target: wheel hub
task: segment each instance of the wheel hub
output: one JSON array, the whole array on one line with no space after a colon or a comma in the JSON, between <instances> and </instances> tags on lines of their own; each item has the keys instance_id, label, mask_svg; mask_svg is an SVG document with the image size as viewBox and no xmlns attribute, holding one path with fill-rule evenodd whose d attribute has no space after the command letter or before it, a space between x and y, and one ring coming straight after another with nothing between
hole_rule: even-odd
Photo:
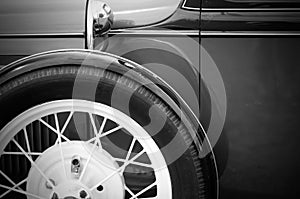
<instances>
[{"instance_id":1,"label":"wheel hub","mask_svg":"<svg viewBox=\"0 0 300 199\"><path fill-rule=\"evenodd\" d=\"M111 155L104 150L91 144L81 141L70 141L55 145L49 148L35 161L35 165L32 166L29 172L27 184L27 191L45 198L54 199L62 198L67 199L75 198L76 199L92 199L97 198L104 199L108 198L123 199L125 194L124 187L124 178L116 171L119 167ZM97 184L101 183L96 189L94 188Z\"/></svg>"}]
</instances>

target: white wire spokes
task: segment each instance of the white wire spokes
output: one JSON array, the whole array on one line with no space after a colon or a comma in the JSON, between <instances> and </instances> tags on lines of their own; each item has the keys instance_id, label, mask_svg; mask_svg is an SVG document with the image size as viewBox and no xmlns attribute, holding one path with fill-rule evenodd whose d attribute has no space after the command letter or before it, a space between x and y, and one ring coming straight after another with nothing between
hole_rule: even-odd
<instances>
[{"instance_id":1,"label":"white wire spokes","mask_svg":"<svg viewBox=\"0 0 300 199\"><path fill-rule=\"evenodd\" d=\"M17 184L12 180L4 173L0 170L0 174L8 181L13 185L16 186ZM18 189L22 190L19 186ZM1 198L1 197L0 196L0 198Z\"/></svg>"},{"instance_id":2,"label":"white wire spokes","mask_svg":"<svg viewBox=\"0 0 300 199\"><path fill-rule=\"evenodd\" d=\"M13 152L9 151L5 151L1 154L4 155L24 155L24 153L20 152ZM30 152L26 153L31 157L32 156L38 156L43 154L40 152L32 152L28 153Z\"/></svg>"},{"instance_id":3,"label":"white wire spokes","mask_svg":"<svg viewBox=\"0 0 300 199\"><path fill-rule=\"evenodd\" d=\"M107 136L110 134L111 134L123 128L122 126L118 126L104 133L100 136L98 137L101 138Z\"/></svg>"},{"instance_id":4,"label":"white wire spokes","mask_svg":"<svg viewBox=\"0 0 300 199\"><path fill-rule=\"evenodd\" d=\"M26 147L28 152L27 151L27 155L31 156L29 157L32 158L32 156L38 156L42 154L41 152L32 152L31 149L28 137L28 133L27 132L26 127L25 127L22 129L24 134ZM3 151L2 155L24 155L24 153L22 152L5 151Z\"/></svg>"},{"instance_id":5,"label":"white wire spokes","mask_svg":"<svg viewBox=\"0 0 300 199\"><path fill-rule=\"evenodd\" d=\"M58 135L58 141L60 153L62 166L63 168L65 177L67 178L67 174L65 165L64 154L63 156L62 141L61 136L62 134L59 127L59 123L58 118L56 113L54 114L56 127L57 132L59 132Z\"/></svg>"},{"instance_id":6,"label":"white wire spokes","mask_svg":"<svg viewBox=\"0 0 300 199\"><path fill-rule=\"evenodd\" d=\"M12 140L21 151L31 163L33 167L34 166L35 167L45 180L48 182L52 189L56 188L55 187L55 186L48 178L32 159L24 150L14 138Z\"/></svg>"},{"instance_id":7,"label":"white wire spokes","mask_svg":"<svg viewBox=\"0 0 300 199\"><path fill-rule=\"evenodd\" d=\"M19 193L29 196L39 199L48 199L28 192L27 191L23 191L15 188L10 187L0 184L0 188L1 188L13 191Z\"/></svg>"},{"instance_id":8,"label":"white wire spokes","mask_svg":"<svg viewBox=\"0 0 300 199\"><path fill-rule=\"evenodd\" d=\"M102 150L102 146L99 138L98 137L102 134L104 128L107 120L107 118L103 118L105 119L103 120L99 130L98 132L93 118L91 113L89 113L92 124L94 124L93 127L94 125L93 131L94 129L95 139L96 139L93 145L93 147L91 153L90 153L86 163L83 170L80 175L79 180L80 181L81 181L85 173L89 163L96 148L97 144L97 143L99 144L99 148L100 146ZM97 139L99 140L99 143L97 142Z\"/></svg>"},{"instance_id":9,"label":"white wire spokes","mask_svg":"<svg viewBox=\"0 0 300 199\"><path fill-rule=\"evenodd\" d=\"M118 126L114 128L107 131L103 133L97 137L91 138L91 139L86 142L89 143L90 143L96 140L97 139L99 139L109 135L123 128L122 126Z\"/></svg>"},{"instance_id":10,"label":"white wire spokes","mask_svg":"<svg viewBox=\"0 0 300 199\"><path fill-rule=\"evenodd\" d=\"M126 184L124 184L124 187L127 192L128 190L128 193L132 196L135 194L128 188Z\"/></svg>"},{"instance_id":11,"label":"white wire spokes","mask_svg":"<svg viewBox=\"0 0 300 199\"><path fill-rule=\"evenodd\" d=\"M26 147L27 145L28 154L31 154L31 149L28 137L28 134L25 126L23 129L23 132L25 137ZM32 159L31 155L30 156Z\"/></svg>"},{"instance_id":12,"label":"white wire spokes","mask_svg":"<svg viewBox=\"0 0 300 199\"><path fill-rule=\"evenodd\" d=\"M63 135L72 117L74 113L74 111L71 111L67 119L64 124L62 130L61 128L60 134ZM56 144L58 144L59 141L57 137L57 139L55 143Z\"/></svg>"},{"instance_id":13,"label":"white wire spokes","mask_svg":"<svg viewBox=\"0 0 300 199\"><path fill-rule=\"evenodd\" d=\"M41 122L51 130L54 132L59 136L59 135L68 142L70 142L70 140L59 132L46 122L42 119L39 119L40 123Z\"/></svg>"},{"instance_id":14,"label":"white wire spokes","mask_svg":"<svg viewBox=\"0 0 300 199\"><path fill-rule=\"evenodd\" d=\"M106 122L106 118L104 118L104 120L101 125L99 132L98 133L97 128L92 114L90 112L89 115L93 129L94 135L95 133L95 138L97 138L99 134L103 133L101 132L101 128L103 125L103 129ZM96 139L95 142L97 142L99 147L102 148L102 146L100 140L101 139Z\"/></svg>"},{"instance_id":15,"label":"white wire spokes","mask_svg":"<svg viewBox=\"0 0 300 199\"><path fill-rule=\"evenodd\" d=\"M139 157L146 151L142 150L128 161L123 164L123 165L113 172L98 183L91 188L90 190L92 191L105 182L115 175L121 171L127 166Z\"/></svg>"},{"instance_id":16,"label":"white wire spokes","mask_svg":"<svg viewBox=\"0 0 300 199\"><path fill-rule=\"evenodd\" d=\"M128 163L129 159L131 154L136 141L136 140L135 136L132 140L128 151L126 157L124 161L124 164ZM123 173L126 167L123 167L123 168L120 173L123 175Z\"/></svg>"},{"instance_id":17,"label":"white wire spokes","mask_svg":"<svg viewBox=\"0 0 300 199\"><path fill-rule=\"evenodd\" d=\"M153 165L144 163L133 161L135 162L130 163L133 165L135 165L139 166L152 168L152 166ZM125 160L121 158L114 158L115 161L125 163Z\"/></svg>"},{"instance_id":18,"label":"white wire spokes","mask_svg":"<svg viewBox=\"0 0 300 199\"><path fill-rule=\"evenodd\" d=\"M157 184L156 182L151 183L153 184L148 185L148 186L137 193L131 196L130 199L135 199L142 194L149 190Z\"/></svg>"},{"instance_id":19,"label":"white wire spokes","mask_svg":"<svg viewBox=\"0 0 300 199\"><path fill-rule=\"evenodd\" d=\"M134 159L129 160L133 150L135 144L137 140L135 137L134 137L131 142L130 146L125 159L122 161L120 162L123 162L123 166L121 170L120 169L120 174L123 175L124 171L125 171L127 165L132 164L134 164L136 165L139 164L139 163L136 164L136 162L134 162ZM137 198L137 197L153 187L154 185L155 187L155 182L153 183L147 187L136 194L134 194L124 183L124 187L128 192L131 196L131 198ZM141 166L142 165L145 166L149 167L150 165L140 163ZM142 155L144 153L143 149L140 153ZM118 159L121 160L123 159ZM124 166L125 164L126 166Z\"/></svg>"},{"instance_id":20,"label":"white wire spokes","mask_svg":"<svg viewBox=\"0 0 300 199\"><path fill-rule=\"evenodd\" d=\"M27 181L27 178L23 180L16 184L10 189L5 192L1 195L0 194L0 198L2 198L6 195L12 191L14 190L12 189L16 189L16 188L22 191L25 191L19 187L21 185Z\"/></svg>"},{"instance_id":21,"label":"white wire spokes","mask_svg":"<svg viewBox=\"0 0 300 199\"><path fill-rule=\"evenodd\" d=\"M72 117L74 113L74 111L71 111L64 125L63 126L62 131L61 129L61 134L63 134Z\"/></svg>"},{"instance_id":22,"label":"white wire spokes","mask_svg":"<svg viewBox=\"0 0 300 199\"><path fill-rule=\"evenodd\" d=\"M144 154L144 150L141 151L132 158L130 160L130 157L133 151L134 146L137 141L137 137L133 137L132 141L131 142L127 153L125 159L118 158L114 158L115 160L123 163L123 165L113 172L108 176L91 188L91 190L93 190L105 182L118 173L123 174L126 168L129 164L132 164L147 167L151 167L151 165L143 163L135 162L133 161L135 160L143 154ZM94 141L94 146L101 140L98 138L104 137L113 133L122 128L121 126L118 126L104 133L103 132L104 124L103 126L103 121L99 131L100 132L97 132L96 127L92 114L89 114L93 128L95 133L95 137L86 142L90 143ZM150 185L136 194L134 194L124 183L124 187L132 197L130 198L135 198L152 188L152 187L156 185L156 183L155 182ZM90 155L86 165L83 172L82 172L83 174L91 157L93 152ZM81 179L83 175L81 175L80 178ZM106 121L106 118L103 119ZM94 148L93 146L93 150L94 152ZM101 144L98 145L101 146Z\"/></svg>"},{"instance_id":23,"label":"white wire spokes","mask_svg":"<svg viewBox=\"0 0 300 199\"><path fill-rule=\"evenodd\" d=\"M153 183L150 185L149 184L149 188L147 185L147 187L136 194L134 194L125 184L124 186L125 190L130 194L132 199L138 199L136 198L150 189L157 184L155 182ZM152 198L146 197L148 198L137 198L140 199L159 199L156 197L150 197Z\"/></svg>"}]
</instances>

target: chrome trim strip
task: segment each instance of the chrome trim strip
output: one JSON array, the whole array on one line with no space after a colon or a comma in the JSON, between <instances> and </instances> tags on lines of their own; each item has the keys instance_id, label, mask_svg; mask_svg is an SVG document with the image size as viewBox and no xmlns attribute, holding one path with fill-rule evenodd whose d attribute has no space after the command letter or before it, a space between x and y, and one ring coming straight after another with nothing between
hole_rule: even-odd
<instances>
[{"instance_id":1,"label":"chrome trim strip","mask_svg":"<svg viewBox=\"0 0 300 199\"><path fill-rule=\"evenodd\" d=\"M187 0L184 0L184 4L183 2L182 8L189 10L198 11L200 11L200 8L189 7L187 6L186 5ZM201 6L201 5L200 4L200 6Z\"/></svg>"},{"instance_id":2,"label":"chrome trim strip","mask_svg":"<svg viewBox=\"0 0 300 199\"><path fill-rule=\"evenodd\" d=\"M111 35L117 34L118 35L144 35L161 36L159 35L166 36L175 36L182 35L195 36L199 36L200 34L200 30L181 30L177 31L173 30L137 30L123 29L119 29L117 30L112 30L108 33Z\"/></svg>"},{"instance_id":3,"label":"chrome trim strip","mask_svg":"<svg viewBox=\"0 0 300 199\"><path fill-rule=\"evenodd\" d=\"M4 37L6 38L11 37L15 38L34 37L46 37L44 38L51 37L49 38L53 37L57 38L58 37L83 37L86 35L83 32L81 33L27 33L23 34L15 33L8 34L10 33L5 34L1 34L0 32L0 38Z\"/></svg>"},{"instance_id":4,"label":"chrome trim strip","mask_svg":"<svg viewBox=\"0 0 300 199\"><path fill-rule=\"evenodd\" d=\"M300 32L264 32L255 31L251 32L252 31L244 32L226 31L201 31L200 35L203 36L300 36Z\"/></svg>"},{"instance_id":5,"label":"chrome trim strip","mask_svg":"<svg viewBox=\"0 0 300 199\"><path fill-rule=\"evenodd\" d=\"M244 12L244 11L249 12L270 12L274 11L278 12L284 12L289 11L287 12L294 11L300 11L300 8L201 8L201 11L208 12L214 12L218 11L223 12L223 11L226 12L234 11L235 12L239 11Z\"/></svg>"},{"instance_id":6,"label":"chrome trim strip","mask_svg":"<svg viewBox=\"0 0 300 199\"><path fill-rule=\"evenodd\" d=\"M94 44L93 29L93 24L92 7L91 9L92 4L92 0L87 0L86 7L86 16L85 23L86 33L85 37L86 41L86 46L84 46L88 49L93 49Z\"/></svg>"}]
</instances>

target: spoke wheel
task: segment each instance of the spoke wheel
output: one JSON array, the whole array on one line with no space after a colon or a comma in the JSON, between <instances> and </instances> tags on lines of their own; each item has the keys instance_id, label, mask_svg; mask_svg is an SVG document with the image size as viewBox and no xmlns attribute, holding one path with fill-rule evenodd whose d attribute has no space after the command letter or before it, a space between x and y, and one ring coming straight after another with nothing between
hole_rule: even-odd
<instances>
[{"instance_id":1,"label":"spoke wheel","mask_svg":"<svg viewBox=\"0 0 300 199\"><path fill-rule=\"evenodd\" d=\"M61 65L35 70L19 76L8 81L0 87L0 198L41 199L81 198L88 199L100 198L109 199L181 199L214 198L216 194L216 184L215 167L212 154L201 156L200 138L206 136L199 133L199 137L193 137L197 131L188 120L182 121L176 112L158 96L137 81L128 76L112 71L114 67L104 70L99 67L86 66L82 67ZM78 85L82 92L74 96L74 85ZM90 88L95 88L94 96L85 95ZM128 104L124 104L124 99L128 99ZM159 127L152 124L162 124Z\"/></svg>"},{"instance_id":2,"label":"spoke wheel","mask_svg":"<svg viewBox=\"0 0 300 199\"><path fill-rule=\"evenodd\" d=\"M1 157L5 159L9 156L23 156L30 162L31 166L25 179L15 183L11 186L2 184L0 187L26 195L30 198L65 198L69 197L82 198L111 198L122 199L126 195L130 198L139 198L143 195L154 193L150 198L171 198L171 183L168 168L158 147L146 131L132 119L123 113L111 107L102 104L81 100L61 100L37 106L25 112L17 117L2 129L0 143L2 152ZM26 130L36 122L45 128L41 137L55 137L49 143L49 148L43 152L31 150L35 147L29 141L33 136ZM132 190L126 181L127 177L142 172L146 176L151 174L154 180L149 182L137 192L135 186ZM86 119L85 124L88 137L79 138L82 136L72 134L76 127L80 128L82 124L76 124L76 120L81 121L82 117ZM26 191L22 191L21 187L16 185L26 181ZM13 182L5 173L1 172L2 176ZM18 141L23 136L25 141ZM15 150L9 148L14 145ZM114 135L114 139L109 138ZM85 139L87 141L79 141ZM74 139L76 137L81 139Z\"/></svg>"}]
</instances>

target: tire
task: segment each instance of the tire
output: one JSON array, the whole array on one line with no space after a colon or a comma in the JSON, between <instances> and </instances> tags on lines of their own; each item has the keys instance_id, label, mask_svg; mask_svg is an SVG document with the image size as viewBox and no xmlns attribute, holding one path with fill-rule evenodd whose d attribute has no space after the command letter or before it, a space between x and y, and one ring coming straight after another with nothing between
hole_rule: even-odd
<instances>
[{"instance_id":1,"label":"tire","mask_svg":"<svg viewBox=\"0 0 300 199\"><path fill-rule=\"evenodd\" d=\"M168 161L173 158L174 147L161 151L161 153L166 163L167 172L170 177L170 181L163 184L171 184L171 195L173 199L211 198L216 195L212 186L214 183L210 173L211 166L210 161L204 158L199 158L199 146L195 143L184 125L179 118L160 98L137 82L111 71L104 71L98 68L89 67L65 66L54 66L49 68L36 70L19 76L11 80L0 86L0 108L1 112L0 119L0 138L4 137L5 127L14 122L16 118L20 118L25 112L37 107L65 100L80 100L87 103L95 101L99 106L108 107L121 112L126 115L134 121L141 127L145 127L150 123L152 118L149 118L149 112L151 107L155 106L155 109L151 109L151 112L157 120L165 118L164 126L158 131L153 127L147 128L147 132L159 149L163 148L169 144L175 136L179 134L180 139L176 140L176 147L185 149L180 156L173 161ZM26 177L31 173L37 172L31 170L26 157L19 159L12 157L7 157L1 154L1 165L0 170L17 184L21 181L20 176ZM44 134L46 130L39 122L39 128L25 126L25 130L33 132L30 144L43 154L50 147L51 135L46 143ZM140 190L143 182L153 179L147 175L137 171L122 177L122 178L133 193ZM96 94L91 97L87 96L83 93L74 95L74 83L75 81L85 89L97 84ZM115 88L118 88L118 92L123 96L130 96L129 106L125 108L122 99L112 100ZM25 196L13 190L3 198L14 198L16 193L21 198ZM15 141L25 144L24 137L16 135L12 135ZM5 143L1 144L1 153L11 145L11 139ZM0 183L12 187L2 175ZM124 190L125 198L129 198L132 196L128 191ZM77 129L72 129L68 135L71 141L72 134ZM2 186L0 190L0 195L4 193L7 189ZM143 198L157 198L150 193L150 196L144 195ZM19 187L26 191L29 185L24 185ZM36 146L33 142L39 142L40 146ZM35 159L36 162L43 158L40 157ZM50 126L55 126L55 123L52 125L49 118ZM10 146L12 150L16 146ZM13 169L8 169L11 165ZM32 122L31 126L36 125ZM47 129L48 134L51 130ZM84 74L78 76L79 73ZM22 117L20 121L24 121ZM62 144L66 143L61 141Z\"/></svg>"}]
</instances>

